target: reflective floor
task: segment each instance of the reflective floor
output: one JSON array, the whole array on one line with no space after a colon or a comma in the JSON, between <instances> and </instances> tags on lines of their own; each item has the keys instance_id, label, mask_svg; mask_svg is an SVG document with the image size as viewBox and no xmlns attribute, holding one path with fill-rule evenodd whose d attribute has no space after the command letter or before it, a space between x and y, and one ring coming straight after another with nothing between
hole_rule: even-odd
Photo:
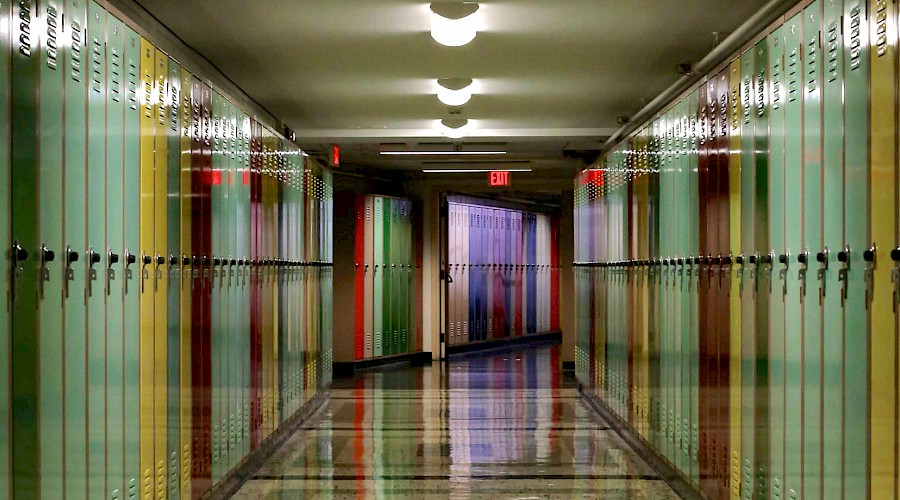
<instances>
[{"instance_id":1,"label":"reflective floor","mask_svg":"<svg viewBox=\"0 0 900 500\"><path fill-rule=\"evenodd\" d=\"M591 412L579 398L572 380L561 376L558 347L546 347L454 361L447 365L369 373L352 380L336 380L329 403L308 424L297 432L240 490L235 498L616 498L653 499L679 498L608 426Z\"/></svg>"}]
</instances>

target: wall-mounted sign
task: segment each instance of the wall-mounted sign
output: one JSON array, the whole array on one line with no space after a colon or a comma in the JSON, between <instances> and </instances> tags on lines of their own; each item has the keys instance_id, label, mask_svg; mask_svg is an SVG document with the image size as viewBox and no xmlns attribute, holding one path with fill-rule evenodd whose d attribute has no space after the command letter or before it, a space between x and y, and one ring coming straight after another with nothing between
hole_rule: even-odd
<instances>
[{"instance_id":1,"label":"wall-mounted sign","mask_svg":"<svg viewBox=\"0 0 900 500\"><path fill-rule=\"evenodd\" d=\"M340 149L338 145L332 145L332 148L330 160L330 166L335 167L340 167Z\"/></svg>"},{"instance_id":2,"label":"wall-mounted sign","mask_svg":"<svg viewBox=\"0 0 900 500\"><path fill-rule=\"evenodd\" d=\"M510 172L506 171L492 171L488 173L489 186L510 186Z\"/></svg>"}]
</instances>

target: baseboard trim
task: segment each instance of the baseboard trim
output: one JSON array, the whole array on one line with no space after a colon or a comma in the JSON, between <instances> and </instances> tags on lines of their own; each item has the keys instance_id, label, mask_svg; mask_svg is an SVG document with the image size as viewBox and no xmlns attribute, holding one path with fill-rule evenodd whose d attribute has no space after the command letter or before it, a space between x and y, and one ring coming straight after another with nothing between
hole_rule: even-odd
<instances>
[{"instance_id":1,"label":"baseboard trim","mask_svg":"<svg viewBox=\"0 0 900 500\"><path fill-rule=\"evenodd\" d=\"M428 352L416 352L381 357L347 362L333 362L333 376L336 378L351 378L357 373L374 369L379 369L395 365L414 366L421 366L430 364L432 355Z\"/></svg>"},{"instance_id":2,"label":"baseboard trim","mask_svg":"<svg viewBox=\"0 0 900 500\"><path fill-rule=\"evenodd\" d=\"M702 500L702 496L662 455L648 444L628 423L624 421L610 409L608 405L585 389L579 381L578 390L590 408L600 416L628 445L632 447L643 460L682 498L692 500Z\"/></svg>"},{"instance_id":3,"label":"baseboard trim","mask_svg":"<svg viewBox=\"0 0 900 500\"><path fill-rule=\"evenodd\" d=\"M330 395L331 390L330 386L323 389L312 399L308 401L286 421L255 450L250 453L237 467L230 472L209 491L203 498L217 500L231 498L255 473L273 454L280 447L301 427L309 422L311 418L323 408Z\"/></svg>"},{"instance_id":4,"label":"baseboard trim","mask_svg":"<svg viewBox=\"0 0 900 500\"><path fill-rule=\"evenodd\" d=\"M448 357L453 358L474 354L482 355L486 353L526 347L531 347L540 345L561 343L562 339L562 332L558 330L550 332L498 339L492 339L448 346L447 351Z\"/></svg>"}]
</instances>

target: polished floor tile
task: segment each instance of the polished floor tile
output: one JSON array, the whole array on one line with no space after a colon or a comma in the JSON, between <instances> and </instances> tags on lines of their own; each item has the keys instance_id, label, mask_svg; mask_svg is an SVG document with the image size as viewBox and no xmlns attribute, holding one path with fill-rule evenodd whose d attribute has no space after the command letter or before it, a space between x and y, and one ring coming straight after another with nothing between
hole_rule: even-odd
<instances>
[{"instance_id":1,"label":"polished floor tile","mask_svg":"<svg viewBox=\"0 0 900 500\"><path fill-rule=\"evenodd\" d=\"M351 380L335 381L330 400L312 420L289 439L237 493L236 498L292 499L297 498L455 498L527 499L560 498L667 499L678 497L609 427L586 407L571 382L561 376L558 347L544 347L489 356L455 360L446 365L368 373Z\"/></svg>"}]
</instances>

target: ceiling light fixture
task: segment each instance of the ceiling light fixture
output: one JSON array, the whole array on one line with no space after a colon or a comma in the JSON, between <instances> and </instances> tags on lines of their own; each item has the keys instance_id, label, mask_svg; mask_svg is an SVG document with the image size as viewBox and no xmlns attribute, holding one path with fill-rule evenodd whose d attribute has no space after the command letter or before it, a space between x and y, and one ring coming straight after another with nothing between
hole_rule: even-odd
<instances>
[{"instance_id":1,"label":"ceiling light fixture","mask_svg":"<svg viewBox=\"0 0 900 500\"><path fill-rule=\"evenodd\" d=\"M471 98L473 93L472 88L473 80L468 78L446 78L437 80L438 85L437 98L444 104L450 106L461 106L467 103Z\"/></svg>"},{"instance_id":2,"label":"ceiling light fixture","mask_svg":"<svg viewBox=\"0 0 900 500\"><path fill-rule=\"evenodd\" d=\"M389 156L420 156L443 155L447 156L468 155L484 156L487 155L504 155L508 153L504 151L428 151L383 151L379 154Z\"/></svg>"},{"instance_id":3,"label":"ceiling light fixture","mask_svg":"<svg viewBox=\"0 0 900 500\"><path fill-rule=\"evenodd\" d=\"M435 2L430 5L431 15L431 35L439 43L446 46L456 47L466 45L474 39L477 33L476 18L475 14L480 6L475 2Z\"/></svg>"},{"instance_id":4,"label":"ceiling light fixture","mask_svg":"<svg viewBox=\"0 0 900 500\"><path fill-rule=\"evenodd\" d=\"M468 135L470 127L469 119L442 119L440 123L440 129L442 134L451 139L460 139Z\"/></svg>"},{"instance_id":5,"label":"ceiling light fixture","mask_svg":"<svg viewBox=\"0 0 900 500\"><path fill-rule=\"evenodd\" d=\"M499 171L512 172L532 172L532 169L504 169L500 170L496 169L423 169L422 172L425 173L483 173Z\"/></svg>"}]
</instances>

